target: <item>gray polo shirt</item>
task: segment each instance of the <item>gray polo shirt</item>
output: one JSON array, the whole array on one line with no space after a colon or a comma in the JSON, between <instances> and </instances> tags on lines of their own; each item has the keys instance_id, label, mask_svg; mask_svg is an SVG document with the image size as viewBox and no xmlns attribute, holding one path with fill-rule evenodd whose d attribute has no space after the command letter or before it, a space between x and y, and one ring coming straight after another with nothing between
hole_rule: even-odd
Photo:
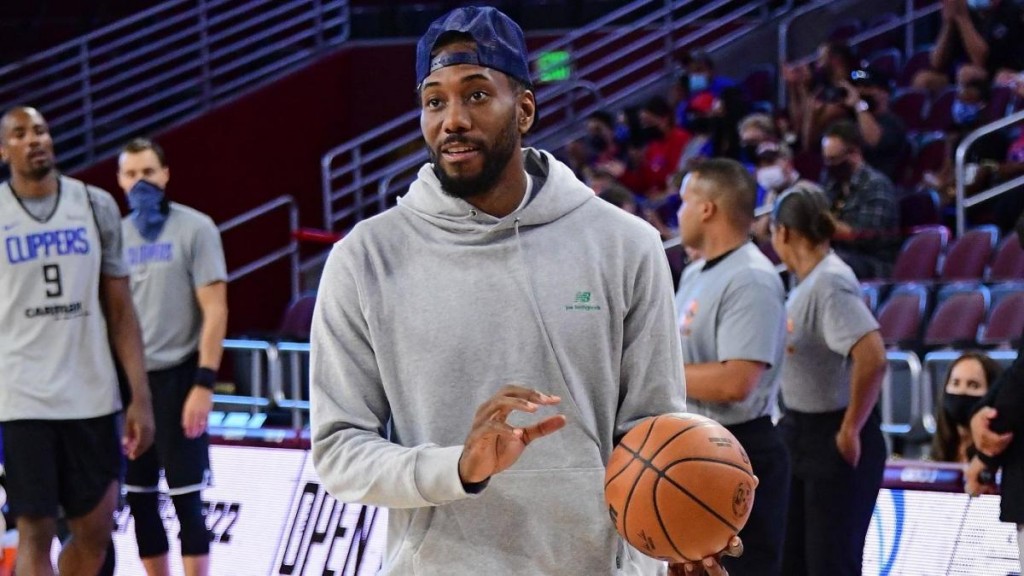
<instances>
[{"instance_id":1,"label":"gray polo shirt","mask_svg":"<svg viewBox=\"0 0 1024 576\"><path fill-rule=\"evenodd\" d=\"M167 221L158 238L152 242L146 241L127 217L122 222L125 258L131 270L131 288L143 335L146 369L150 371L173 367L198 350L202 319L196 296L196 289L227 279L226 266L219 232L211 218L189 207L171 202Z\"/></svg>"},{"instance_id":2,"label":"gray polo shirt","mask_svg":"<svg viewBox=\"0 0 1024 576\"><path fill-rule=\"evenodd\" d=\"M862 337L880 327L863 301L857 279L851 269L835 253L830 253L791 292L787 301L787 339L786 354L782 369L782 396L787 408L801 412L818 413L841 410L849 405L850 393L849 352Z\"/></svg>"},{"instance_id":3,"label":"gray polo shirt","mask_svg":"<svg viewBox=\"0 0 1024 576\"><path fill-rule=\"evenodd\" d=\"M785 318L784 306L785 296L783 285L772 264L754 244L748 242L722 259L695 263L685 271L675 298L685 365L740 360L761 362L769 366L747 399L737 403L703 402L690 398L688 403L692 411L712 418L725 425L740 424L771 413L778 393L777 372L782 359Z\"/></svg>"}]
</instances>

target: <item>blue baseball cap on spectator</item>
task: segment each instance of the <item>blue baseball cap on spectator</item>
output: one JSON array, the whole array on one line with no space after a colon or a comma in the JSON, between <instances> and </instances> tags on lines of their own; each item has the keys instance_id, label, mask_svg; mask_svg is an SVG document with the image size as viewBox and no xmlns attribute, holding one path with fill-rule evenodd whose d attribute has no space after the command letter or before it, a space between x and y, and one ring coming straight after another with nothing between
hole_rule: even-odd
<instances>
[{"instance_id":1,"label":"blue baseball cap on spectator","mask_svg":"<svg viewBox=\"0 0 1024 576\"><path fill-rule=\"evenodd\" d=\"M428 75L437 69L458 64L473 64L497 70L523 83L528 87L532 86L523 31L511 18L493 7L460 7L435 20L417 44L416 65L417 85L421 84ZM432 56L437 41L446 33L461 33L472 37L476 45L476 52L458 52Z\"/></svg>"}]
</instances>

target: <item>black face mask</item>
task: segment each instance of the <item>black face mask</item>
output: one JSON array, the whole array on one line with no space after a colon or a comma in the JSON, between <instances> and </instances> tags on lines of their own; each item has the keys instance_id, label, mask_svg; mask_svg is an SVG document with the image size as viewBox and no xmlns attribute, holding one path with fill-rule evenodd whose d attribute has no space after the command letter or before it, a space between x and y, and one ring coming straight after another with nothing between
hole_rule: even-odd
<instances>
[{"instance_id":1,"label":"black face mask","mask_svg":"<svg viewBox=\"0 0 1024 576\"><path fill-rule=\"evenodd\" d=\"M756 153L758 144L742 144L741 147L741 156L743 160L753 163L756 159Z\"/></svg>"},{"instance_id":2,"label":"black face mask","mask_svg":"<svg viewBox=\"0 0 1024 576\"><path fill-rule=\"evenodd\" d=\"M968 427L974 406L979 402L980 398L975 396L946 393L943 399L943 408L952 423L961 426Z\"/></svg>"},{"instance_id":3,"label":"black face mask","mask_svg":"<svg viewBox=\"0 0 1024 576\"><path fill-rule=\"evenodd\" d=\"M853 166L848 160L831 165L826 165L825 168L829 177L837 182L844 183L849 181L853 173Z\"/></svg>"}]
</instances>

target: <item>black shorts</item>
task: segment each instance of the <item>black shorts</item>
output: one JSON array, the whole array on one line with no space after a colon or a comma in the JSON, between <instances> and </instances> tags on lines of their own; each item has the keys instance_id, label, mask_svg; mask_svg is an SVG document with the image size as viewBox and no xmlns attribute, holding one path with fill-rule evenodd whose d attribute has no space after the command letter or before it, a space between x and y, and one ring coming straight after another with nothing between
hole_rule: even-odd
<instances>
[{"instance_id":1,"label":"black shorts","mask_svg":"<svg viewBox=\"0 0 1024 576\"><path fill-rule=\"evenodd\" d=\"M68 518L80 517L92 511L100 502L113 482L119 482L124 471L120 440L120 423L118 413L94 418L74 420L15 420L1 423L4 441L3 445L10 509L13 516L57 517L60 507Z\"/></svg>"},{"instance_id":2,"label":"black shorts","mask_svg":"<svg viewBox=\"0 0 1024 576\"><path fill-rule=\"evenodd\" d=\"M155 441L150 449L134 461L128 461L125 488L126 492L152 492L157 491L162 468L171 495L203 490L209 483L210 475L209 452L209 437L205 432L198 438L190 439L185 436L181 421L184 403L194 384L198 358L193 355L183 363L167 369L148 372L155 422Z\"/></svg>"}]
</instances>

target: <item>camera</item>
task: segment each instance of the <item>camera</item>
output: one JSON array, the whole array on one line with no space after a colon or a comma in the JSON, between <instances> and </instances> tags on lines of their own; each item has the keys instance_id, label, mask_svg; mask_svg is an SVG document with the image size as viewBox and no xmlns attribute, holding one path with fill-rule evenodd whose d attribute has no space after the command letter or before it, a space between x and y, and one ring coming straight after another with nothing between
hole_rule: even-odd
<instances>
[{"instance_id":1,"label":"camera","mask_svg":"<svg viewBox=\"0 0 1024 576\"><path fill-rule=\"evenodd\" d=\"M820 100L827 103L836 103L843 102L848 96L848 90L844 87L840 86L828 85L823 87L819 95Z\"/></svg>"}]
</instances>

